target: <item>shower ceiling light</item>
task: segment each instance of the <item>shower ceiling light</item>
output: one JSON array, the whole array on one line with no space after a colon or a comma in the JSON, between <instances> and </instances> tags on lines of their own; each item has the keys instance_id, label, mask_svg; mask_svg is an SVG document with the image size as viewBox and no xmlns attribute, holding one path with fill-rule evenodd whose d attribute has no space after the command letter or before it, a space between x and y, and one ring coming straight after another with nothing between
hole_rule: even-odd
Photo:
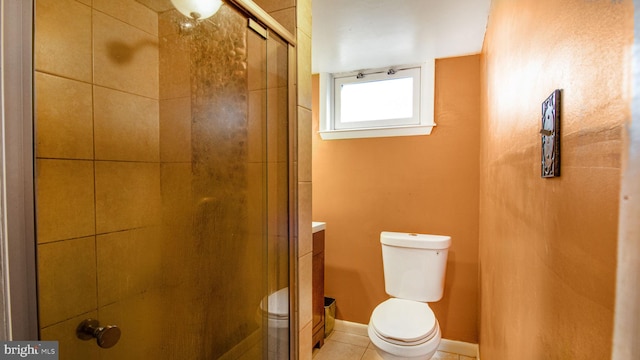
<instances>
[{"instance_id":1,"label":"shower ceiling light","mask_svg":"<svg viewBox=\"0 0 640 360\"><path fill-rule=\"evenodd\" d=\"M210 17L214 15L218 10L222 4L222 0L171 0L171 2L179 12L188 17L197 20L202 20Z\"/></svg>"}]
</instances>

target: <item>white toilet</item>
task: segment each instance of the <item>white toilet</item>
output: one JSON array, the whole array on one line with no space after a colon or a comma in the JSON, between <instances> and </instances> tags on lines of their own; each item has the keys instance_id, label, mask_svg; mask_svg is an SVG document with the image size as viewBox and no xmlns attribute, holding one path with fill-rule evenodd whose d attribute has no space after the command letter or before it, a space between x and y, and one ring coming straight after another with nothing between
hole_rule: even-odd
<instances>
[{"instance_id":1,"label":"white toilet","mask_svg":"<svg viewBox=\"0 0 640 360\"><path fill-rule=\"evenodd\" d=\"M261 302L259 310L259 321L266 322L268 327L267 342L268 349L267 350L269 360L289 360L289 291L288 287L279 290L265 297Z\"/></svg>"},{"instance_id":2,"label":"white toilet","mask_svg":"<svg viewBox=\"0 0 640 360\"><path fill-rule=\"evenodd\" d=\"M381 232L381 239L386 293L393 297L378 305L372 313L368 327L368 335L382 359L423 360L431 359L438 348L441 338L440 328L433 312L427 303L440 300L443 294L445 274L448 252L451 242L450 236L415 234L391 232Z\"/></svg>"}]
</instances>

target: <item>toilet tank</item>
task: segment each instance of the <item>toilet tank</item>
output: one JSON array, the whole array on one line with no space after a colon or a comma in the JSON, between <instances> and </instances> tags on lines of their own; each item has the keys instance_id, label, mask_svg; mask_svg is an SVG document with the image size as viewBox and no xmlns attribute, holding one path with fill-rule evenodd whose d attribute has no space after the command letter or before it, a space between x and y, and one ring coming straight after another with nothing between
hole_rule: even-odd
<instances>
[{"instance_id":1,"label":"toilet tank","mask_svg":"<svg viewBox=\"0 0 640 360\"><path fill-rule=\"evenodd\" d=\"M446 267L448 252L451 242L451 236L390 232L382 232L380 238L382 246L382 252L386 293L393 297L423 302L432 302L440 300L443 294Z\"/></svg>"}]
</instances>

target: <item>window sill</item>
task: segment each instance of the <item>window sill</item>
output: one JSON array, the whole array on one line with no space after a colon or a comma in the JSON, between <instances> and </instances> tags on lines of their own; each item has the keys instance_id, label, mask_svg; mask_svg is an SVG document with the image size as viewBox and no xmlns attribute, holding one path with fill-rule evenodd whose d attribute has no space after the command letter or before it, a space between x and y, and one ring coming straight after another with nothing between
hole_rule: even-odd
<instances>
[{"instance_id":1,"label":"window sill","mask_svg":"<svg viewBox=\"0 0 640 360\"><path fill-rule=\"evenodd\" d=\"M431 124L429 125L406 126L389 128L367 128L343 130L332 130L318 131L323 140L335 140L342 139L363 138L385 137L406 136L430 135L435 124Z\"/></svg>"}]
</instances>

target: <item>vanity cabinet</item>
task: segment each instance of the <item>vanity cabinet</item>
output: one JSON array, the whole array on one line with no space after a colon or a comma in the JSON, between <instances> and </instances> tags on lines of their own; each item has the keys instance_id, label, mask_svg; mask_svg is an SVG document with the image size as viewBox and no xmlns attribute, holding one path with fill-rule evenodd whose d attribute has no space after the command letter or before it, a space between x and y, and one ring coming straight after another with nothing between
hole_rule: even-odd
<instances>
[{"instance_id":1,"label":"vanity cabinet","mask_svg":"<svg viewBox=\"0 0 640 360\"><path fill-rule=\"evenodd\" d=\"M312 312L313 316L312 321L313 327L312 344L312 348L317 346L322 347L324 343L325 330L324 291L324 251L325 229L317 231L314 228L313 239L312 284Z\"/></svg>"}]
</instances>

